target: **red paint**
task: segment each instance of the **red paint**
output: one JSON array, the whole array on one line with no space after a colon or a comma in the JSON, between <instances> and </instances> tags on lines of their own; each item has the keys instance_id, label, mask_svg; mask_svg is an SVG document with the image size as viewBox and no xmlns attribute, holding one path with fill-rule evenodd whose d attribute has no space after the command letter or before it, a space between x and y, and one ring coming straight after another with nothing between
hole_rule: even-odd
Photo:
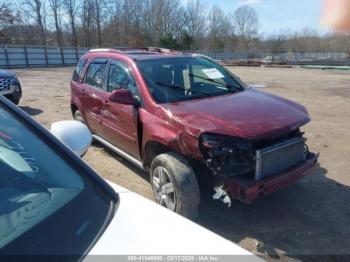
<instances>
[{"instance_id":1,"label":"red paint","mask_svg":"<svg viewBox=\"0 0 350 262\"><path fill-rule=\"evenodd\" d=\"M133 106L134 100L133 98L127 90L117 90L112 93L110 97L103 102L101 124L101 131L97 134L99 134L107 140L118 146L121 149L127 152L131 155L140 160L140 155L138 142L137 127L137 109Z\"/></svg>"},{"instance_id":2,"label":"red paint","mask_svg":"<svg viewBox=\"0 0 350 262\"><path fill-rule=\"evenodd\" d=\"M286 187L293 183L297 180L307 175L310 175L317 165L318 155L312 155L303 164L294 168L283 173L261 181L250 180L246 180L239 178L232 178L227 180L225 186L234 198L236 198L246 203L250 203L257 198L269 194Z\"/></svg>"},{"instance_id":3,"label":"red paint","mask_svg":"<svg viewBox=\"0 0 350 262\"><path fill-rule=\"evenodd\" d=\"M98 134L143 162L147 145L154 142L164 145L171 151L175 151L183 155L203 161L202 155L199 149L198 138L203 132L222 134L248 139L261 139L278 137L298 128L310 121L307 111L303 106L289 100L269 94L251 89L238 93L177 103L158 104L153 100L146 83L133 59L127 55L116 51L107 52L90 52L83 57L89 60L80 74L83 76L90 62L96 58L105 58L118 60L128 65L138 87L142 104L140 108L133 106L130 96L123 90L110 94L103 90L97 90L84 84L71 81L72 104L81 111L87 123L94 133ZM262 183L250 179L250 184L242 185L239 181L231 180L226 184L233 195L245 201L249 202L260 195L262 184L267 194L288 185L297 179L311 172L311 167L309 161L298 168L290 172L276 176ZM171 57L175 55L163 54L148 55L148 59L157 58L161 56ZM142 138L138 135L139 127L142 132ZM243 191L244 197L240 197Z\"/></svg>"},{"instance_id":4,"label":"red paint","mask_svg":"<svg viewBox=\"0 0 350 262\"><path fill-rule=\"evenodd\" d=\"M229 135L244 138L258 138L279 136L284 133L288 133L310 121L309 117L305 109L301 106L293 102L261 92L250 89L243 92L216 97L164 105L173 115L173 121L186 128L194 135L197 136L203 132L208 132Z\"/></svg>"},{"instance_id":5,"label":"red paint","mask_svg":"<svg viewBox=\"0 0 350 262\"><path fill-rule=\"evenodd\" d=\"M127 105L134 105L135 103L135 101L130 91L123 89L119 90L114 90L109 97L109 100L112 102Z\"/></svg>"}]
</instances>

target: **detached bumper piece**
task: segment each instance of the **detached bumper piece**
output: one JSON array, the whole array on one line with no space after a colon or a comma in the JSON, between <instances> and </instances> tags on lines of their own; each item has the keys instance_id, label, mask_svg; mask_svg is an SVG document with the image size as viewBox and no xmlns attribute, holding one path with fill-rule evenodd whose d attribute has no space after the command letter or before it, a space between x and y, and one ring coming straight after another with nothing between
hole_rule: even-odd
<instances>
[{"instance_id":1,"label":"detached bumper piece","mask_svg":"<svg viewBox=\"0 0 350 262\"><path fill-rule=\"evenodd\" d=\"M293 183L297 180L312 173L312 171L316 168L318 157L319 156L311 152L303 163L295 167L291 168L284 172L261 180L250 179L244 176L232 177L227 179L224 187L233 197L247 203L250 203L257 198L274 192L278 190L286 187Z\"/></svg>"}]
</instances>

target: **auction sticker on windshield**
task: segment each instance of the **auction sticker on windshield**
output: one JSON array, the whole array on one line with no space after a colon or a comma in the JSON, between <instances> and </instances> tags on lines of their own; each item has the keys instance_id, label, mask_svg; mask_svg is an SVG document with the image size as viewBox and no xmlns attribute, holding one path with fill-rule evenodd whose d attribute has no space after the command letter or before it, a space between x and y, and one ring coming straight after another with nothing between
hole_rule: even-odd
<instances>
[{"instance_id":1,"label":"auction sticker on windshield","mask_svg":"<svg viewBox=\"0 0 350 262\"><path fill-rule=\"evenodd\" d=\"M207 69L202 69L202 71L208 78L213 79L220 79L225 77L220 71L215 68L209 68Z\"/></svg>"}]
</instances>

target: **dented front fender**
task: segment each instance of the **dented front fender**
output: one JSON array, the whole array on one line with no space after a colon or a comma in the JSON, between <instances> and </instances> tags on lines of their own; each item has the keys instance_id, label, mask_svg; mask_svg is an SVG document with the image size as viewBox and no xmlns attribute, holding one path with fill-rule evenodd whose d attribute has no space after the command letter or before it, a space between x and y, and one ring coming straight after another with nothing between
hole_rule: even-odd
<instances>
[{"instance_id":1,"label":"dented front fender","mask_svg":"<svg viewBox=\"0 0 350 262\"><path fill-rule=\"evenodd\" d=\"M147 143L150 141L153 141L161 144L169 148L169 150L181 153L182 155L189 156L195 158L200 158L201 156L198 147L198 140L194 137L185 133L172 122L169 118L165 117L157 116L157 114L152 114L143 109L140 109L140 120L142 124L143 128L142 145L142 151L144 156Z\"/></svg>"}]
</instances>

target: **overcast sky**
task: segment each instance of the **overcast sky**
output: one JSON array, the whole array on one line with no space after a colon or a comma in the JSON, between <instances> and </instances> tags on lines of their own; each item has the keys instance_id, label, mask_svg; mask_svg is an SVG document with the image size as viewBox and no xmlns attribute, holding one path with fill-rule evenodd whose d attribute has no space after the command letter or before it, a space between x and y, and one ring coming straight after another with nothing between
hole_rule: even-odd
<instances>
[{"instance_id":1,"label":"overcast sky","mask_svg":"<svg viewBox=\"0 0 350 262\"><path fill-rule=\"evenodd\" d=\"M247 4L253 7L257 12L259 16L260 31L261 33L272 34L282 28L287 29L292 32L303 29L306 26L316 30L322 34L326 33L328 30L321 25L322 0L202 0L204 4L211 6L216 5L227 12L232 12L240 5Z\"/></svg>"}]
</instances>

